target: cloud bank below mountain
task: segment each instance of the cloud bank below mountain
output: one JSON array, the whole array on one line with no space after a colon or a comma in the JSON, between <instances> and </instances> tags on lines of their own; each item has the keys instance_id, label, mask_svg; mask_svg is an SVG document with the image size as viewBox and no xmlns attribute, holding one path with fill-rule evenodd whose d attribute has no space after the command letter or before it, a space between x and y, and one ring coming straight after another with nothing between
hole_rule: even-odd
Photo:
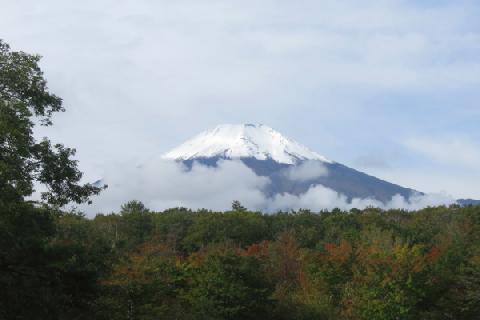
<instances>
[{"instance_id":1,"label":"cloud bank below mountain","mask_svg":"<svg viewBox=\"0 0 480 320\"><path fill-rule=\"evenodd\" d=\"M370 198L363 199L355 198L350 200L344 195L321 185L312 186L306 193L297 196L290 194L279 194L273 197L266 197L262 191L270 182L268 178L255 175L253 171L240 161L232 160L220 161L217 167L210 167L195 163L190 170L181 163L159 159L154 159L141 166L134 167L121 164L112 167L105 172L104 179L110 187L95 199L92 205L79 208L91 216L97 213L106 213L118 211L120 204L134 199L142 201L146 206L153 210L162 210L174 207L185 207L195 209L205 208L213 210L229 210L232 200L238 200L249 209L270 212L281 210L309 209L314 211L329 210L336 208L347 210L354 208L362 209L368 207L377 207L385 209L392 209L399 208L409 210L414 210L430 206L455 204L455 199L445 194L418 194L406 199L399 195L394 196L387 204ZM285 171L293 179L307 180L311 177L328 174L327 168L321 166L308 163L302 166Z\"/></svg>"}]
</instances>

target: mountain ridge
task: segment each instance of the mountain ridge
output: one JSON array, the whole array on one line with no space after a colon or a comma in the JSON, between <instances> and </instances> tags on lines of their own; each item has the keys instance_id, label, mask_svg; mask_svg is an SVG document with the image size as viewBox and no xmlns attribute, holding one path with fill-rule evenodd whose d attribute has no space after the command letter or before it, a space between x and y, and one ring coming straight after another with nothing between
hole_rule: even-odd
<instances>
[{"instance_id":1,"label":"mountain ridge","mask_svg":"<svg viewBox=\"0 0 480 320\"><path fill-rule=\"evenodd\" d=\"M261 160L271 159L279 163L292 164L307 160L317 160L328 163L332 163L332 161L317 153L312 151L294 140L286 137L272 128L262 124L225 124L202 132L162 156L164 159L185 161L197 158L211 158L218 157L227 159L254 158Z\"/></svg>"},{"instance_id":2,"label":"mountain ridge","mask_svg":"<svg viewBox=\"0 0 480 320\"><path fill-rule=\"evenodd\" d=\"M301 195L307 192L310 188L321 185L345 196L350 201L355 198L366 199L373 199L386 203L398 194L407 199L414 195L424 195L419 191L388 182L331 160L311 150L292 139L286 137L277 131L265 125L242 124L240 125L221 125L203 132L163 155L163 159L172 160L183 163L190 171L195 162L208 166L216 167L221 160L240 160L258 176L269 177L270 183L263 191L266 196L271 197L281 194ZM306 164L324 167L324 174L308 176L301 179L293 179L288 174L289 170L297 170Z\"/></svg>"}]
</instances>

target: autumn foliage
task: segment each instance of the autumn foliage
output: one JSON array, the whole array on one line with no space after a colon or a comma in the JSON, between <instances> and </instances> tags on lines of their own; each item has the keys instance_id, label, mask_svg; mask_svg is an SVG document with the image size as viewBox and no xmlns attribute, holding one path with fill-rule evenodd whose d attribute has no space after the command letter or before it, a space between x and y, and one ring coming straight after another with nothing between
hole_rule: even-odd
<instances>
[{"instance_id":1,"label":"autumn foliage","mask_svg":"<svg viewBox=\"0 0 480 320\"><path fill-rule=\"evenodd\" d=\"M156 213L137 204L126 207L141 209L118 214L98 215L94 220L85 220L92 233L102 238L112 252L110 271L99 279L99 291L95 303L95 316L100 319L357 319L474 319L480 308L480 212L478 207L440 207L414 212L372 210L345 212L340 211L315 213L307 211L271 214L254 213L244 210L227 212L193 211L180 208ZM64 221L61 228L72 228ZM143 225L148 232L137 232Z\"/></svg>"}]
</instances>

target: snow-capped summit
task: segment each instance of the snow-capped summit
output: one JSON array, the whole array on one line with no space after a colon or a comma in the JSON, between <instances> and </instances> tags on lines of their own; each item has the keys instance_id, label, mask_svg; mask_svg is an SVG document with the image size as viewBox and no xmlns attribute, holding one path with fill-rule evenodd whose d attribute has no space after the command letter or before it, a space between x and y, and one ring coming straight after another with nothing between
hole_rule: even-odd
<instances>
[{"instance_id":1,"label":"snow-capped summit","mask_svg":"<svg viewBox=\"0 0 480 320\"><path fill-rule=\"evenodd\" d=\"M318 160L329 163L333 163L331 161L293 140L288 138L271 128L262 124L242 124L238 125L226 124L204 132L187 141L178 147L163 155L163 158L175 160L191 160L197 158L206 158L219 157L228 159L243 158L255 158L259 160L265 160L270 159L279 163L290 164L294 164L300 161L309 160Z\"/></svg>"}]
</instances>

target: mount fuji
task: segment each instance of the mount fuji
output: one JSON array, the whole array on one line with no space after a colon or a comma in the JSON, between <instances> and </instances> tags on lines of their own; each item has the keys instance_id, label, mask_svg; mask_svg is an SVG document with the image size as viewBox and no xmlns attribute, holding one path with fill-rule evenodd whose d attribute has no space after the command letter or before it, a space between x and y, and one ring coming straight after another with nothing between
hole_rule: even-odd
<instances>
[{"instance_id":1,"label":"mount fuji","mask_svg":"<svg viewBox=\"0 0 480 320\"><path fill-rule=\"evenodd\" d=\"M270 197L280 194L302 195L312 187L320 185L333 190L345 196L350 200L356 198L368 198L386 203L398 194L406 199L422 193L415 190L397 185L366 174L329 159L313 151L267 126L260 124L241 124L239 125L221 125L201 133L177 147L163 155L163 159L176 161L184 164L189 171L195 162L210 167L216 167L220 161L238 160L242 162L258 176L268 177L270 182L263 191L266 196Z\"/></svg>"}]
</instances>

